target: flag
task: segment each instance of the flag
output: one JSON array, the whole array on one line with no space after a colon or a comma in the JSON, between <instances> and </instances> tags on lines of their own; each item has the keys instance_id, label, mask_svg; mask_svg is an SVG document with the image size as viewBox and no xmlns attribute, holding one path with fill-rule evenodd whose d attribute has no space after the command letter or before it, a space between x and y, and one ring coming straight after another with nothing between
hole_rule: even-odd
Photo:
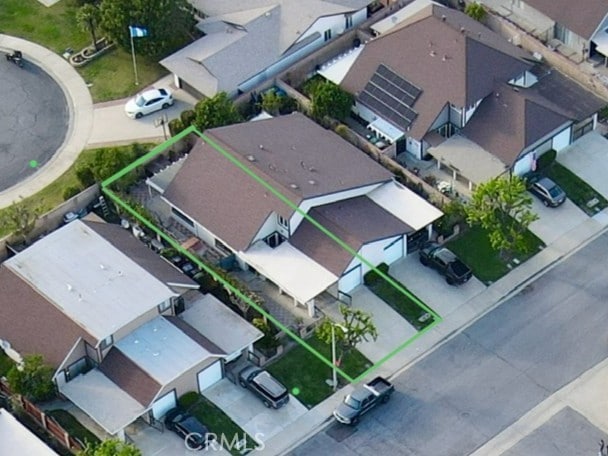
<instances>
[{"instance_id":1,"label":"flag","mask_svg":"<svg viewBox=\"0 0 608 456\"><path fill-rule=\"evenodd\" d=\"M133 26L129 26L130 38L135 38L144 37L148 35L148 29L144 27Z\"/></svg>"}]
</instances>

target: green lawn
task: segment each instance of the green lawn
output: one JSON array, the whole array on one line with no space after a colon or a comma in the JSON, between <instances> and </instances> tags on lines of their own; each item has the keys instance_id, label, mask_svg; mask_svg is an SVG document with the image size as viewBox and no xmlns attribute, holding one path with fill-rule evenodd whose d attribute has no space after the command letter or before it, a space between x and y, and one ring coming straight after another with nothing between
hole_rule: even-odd
<instances>
[{"instance_id":1,"label":"green lawn","mask_svg":"<svg viewBox=\"0 0 608 456\"><path fill-rule=\"evenodd\" d=\"M322 362L305 347L298 345L290 350L278 360L267 367L268 371L286 386L294 396L309 408L315 406L333 393L332 389L325 381L332 378L332 369ZM357 377L373 364L358 351L354 350L343 358L341 368L351 377ZM313 336L306 342L331 361L331 346L323 343ZM345 382L338 373L338 378L341 383Z\"/></svg>"},{"instance_id":2,"label":"green lawn","mask_svg":"<svg viewBox=\"0 0 608 456\"><path fill-rule=\"evenodd\" d=\"M87 442L94 444L101 442L97 437L80 423L75 417L65 410L57 409L46 412L72 436L76 438L86 445Z\"/></svg>"},{"instance_id":3,"label":"green lawn","mask_svg":"<svg viewBox=\"0 0 608 456\"><path fill-rule=\"evenodd\" d=\"M182 396L178 401L180 406L187 410L209 429L210 432L215 434L219 442L223 436L225 442L233 442L242 440L244 436L247 440L247 448L252 449L256 446L254 439L247 434L220 409L210 401L200 394L193 392L189 392ZM230 453L234 455L242 454L235 448L229 448Z\"/></svg>"},{"instance_id":4,"label":"green lawn","mask_svg":"<svg viewBox=\"0 0 608 456\"><path fill-rule=\"evenodd\" d=\"M6 376L7 373L14 364L12 360L5 354L3 350L0 350L0 377Z\"/></svg>"},{"instance_id":5,"label":"green lawn","mask_svg":"<svg viewBox=\"0 0 608 456\"><path fill-rule=\"evenodd\" d=\"M367 279L366 284L369 289L402 316L413 326L419 331L434 322L434 318L430 316L423 321L419 321L421 317L428 313L425 309L420 306L412 299L383 278L379 276L373 276L377 277L371 280ZM396 282L401 283L389 274L385 273ZM407 288L402 284L400 285L407 290Z\"/></svg>"},{"instance_id":6,"label":"green lawn","mask_svg":"<svg viewBox=\"0 0 608 456\"><path fill-rule=\"evenodd\" d=\"M451 250L472 269L473 273L478 279L487 284L496 281L509 272L509 268L504 260L500 258L499 253L491 248L487 232L478 226L466 229L455 239L447 243L447 247ZM529 231L527 231L526 238L529 253L517 258L520 263L522 263L539 251L544 245L541 240Z\"/></svg>"},{"instance_id":7,"label":"green lawn","mask_svg":"<svg viewBox=\"0 0 608 456\"><path fill-rule=\"evenodd\" d=\"M605 198L589 185L573 173L558 162L554 162L546 169L545 174L559 185L566 193L569 199L590 216L595 214L608 206L608 202ZM598 202L592 207L588 207L587 203L595 198Z\"/></svg>"},{"instance_id":8,"label":"green lawn","mask_svg":"<svg viewBox=\"0 0 608 456\"><path fill-rule=\"evenodd\" d=\"M3 33L23 38L35 42L52 50L60 55L68 48L78 51L91 42L90 34L80 30L74 19L77 9L75 0L62 0L50 8L44 6L36 0L0 0L0 29ZM129 96L168 73L153 59L137 55L137 62L139 85L135 85L133 66L130 52L115 48L95 61L78 70L87 83L93 84L90 88L94 103Z\"/></svg>"}]
</instances>

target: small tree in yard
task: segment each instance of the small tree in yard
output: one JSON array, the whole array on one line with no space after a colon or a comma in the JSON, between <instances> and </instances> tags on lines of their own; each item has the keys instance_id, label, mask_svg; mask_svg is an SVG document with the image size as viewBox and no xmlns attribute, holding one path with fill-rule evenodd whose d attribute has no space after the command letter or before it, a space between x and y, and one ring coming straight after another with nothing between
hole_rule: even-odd
<instances>
[{"instance_id":1,"label":"small tree in yard","mask_svg":"<svg viewBox=\"0 0 608 456\"><path fill-rule=\"evenodd\" d=\"M312 113L315 118L322 119L325 117L330 117L342 121L346 119L350 114L351 109L353 102L353 97L347 92L342 89L337 85L328 81L315 87L312 97Z\"/></svg>"},{"instance_id":2,"label":"small tree in yard","mask_svg":"<svg viewBox=\"0 0 608 456\"><path fill-rule=\"evenodd\" d=\"M41 355L26 355L21 366L14 365L7 374L7 377L10 388L15 392L34 402L43 401L54 396L55 390L52 380L54 369L45 364Z\"/></svg>"},{"instance_id":3,"label":"small tree in yard","mask_svg":"<svg viewBox=\"0 0 608 456\"><path fill-rule=\"evenodd\" d=\"M142 454L140 450L132 444L120 441L119 439L109 439L96 445L92 445L88 443L85 449L78 452L76 456L141 456Z\"/></svg>"},{"instance_id":4,"label":"small tree in yard","mask_svg":"<svg viewBox=\"0 0 608 456\"><path fill-rule=\"evenodd\" d=\"M100 12L97 6L91 3L88 3L81 7L76 14L76 19L79 26L83 31L91 33L92 39L92 43L96 51L98 50L98 45L96 35L96 31L100 22L101 18Z\"/></svg>"},{"instance_id":5,"label":"small tree in yard","mask_svg":"<svg viewBox=\"0 0 608 456\"><path fill-rule=\"evenodd\" d=\"M0 226L1 226L7 229L16 236L19 240L24 241L26 237L33 229L39 214L39 210L30 208L26 205L22 203L14 203L1 213L0 218Z\"/></svg>"},{"instance_id":6,"label":"small tree in yard","mask_svg":"<svg viewBox=\"0 0 608 456\"><path fill-rule=\"evenodd\" d=\"M502 258L508 258L511 254L526 253L528 248L525 239L525 234L530 224L539 218L531 209L532 205L532 197L527 193L525 181L516 175L509 177L498 177L478 186L473 194L470 202L465 208L468 224L473 225L479 225L489 233L489 238L492 248L500 252Z\"/></svg>"},{"instance_id":7,"label":"small tree in yard","mask_svg":"<svg viewBox=\"0 0 608 456\"><path fill-rule=\"evenodd\" d=\"M225 92L220 92L213 97L202 100L195 105L195 112L194 125L202 132L207 129L233 124L241 121L242 119L233 102L230 100Z\"/></svg>"},{"instance_id":8,"label":"small tree in yard","mask_svg":"<svg viewBox=\"0 0 608 456\"><path fill-rule=\"evenodd\" d=\"M320 324L315 333L318 339L331 346L332 340L332 326L334 326L333 330L337 348L339 348L339 354L337 364L340 364L344 355L356 348L356 346L362 342L371 340L375 341L378 336L377 329L373 322L372 315L359 309L355 309L342 304L340 310L343 320L338 324L344 328L335 328L337 324L327 319Z\"/></svg>"}]
</instances>

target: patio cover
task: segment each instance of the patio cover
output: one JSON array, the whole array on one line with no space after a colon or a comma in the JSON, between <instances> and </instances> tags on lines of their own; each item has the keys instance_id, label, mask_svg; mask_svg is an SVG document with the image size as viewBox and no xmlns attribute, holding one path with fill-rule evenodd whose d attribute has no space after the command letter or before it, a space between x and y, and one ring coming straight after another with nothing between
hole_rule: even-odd
<instances>
[{"instance_id":1,"label":"patio cover","mask_svg":"<svg viewBox=\"0 0 608 456\"><path fill-rule=\"evenodd\" d=\"M368 196L370 198L380 206L392 214L417 231L425 227L436 220L444 214L441 211L431 204L407 188L393 181L385 184L371 192Z\"/></svg>"},{"instance_id":2,"label":"patio cover","mask_svg":"<svg viewBox=\"0 0 608 456\"><path fill-rule=\"evenodd\" d=\"M449 166L454 169L460 174L475 184L483 183L505 172L507 166L495 156L475 143L464 137L459 135L455 135L436 147L429 148L427 151L441 163Z\"/></svg>"},{"instance_id":3,"label":"patio cover","mask_svg":"<svg viewBox=\"0 0 608 456\"><path fill-rule=\"evenodd\" d=\"M324 64L317 73L335 84L339 85L352 66L363 49L365 45L360 45L359 47L351 49L346 53Z\"/></svg>"},{"instance_id":4,"label":"patio cover","mask_svg":"<svg viewBox=\"0 0 608 456\"><path fill-rule=\"evenodd\" d=\"M109 434L114 435L146 412L146 408L109 379L100 370L94 369L83 375L79 375L69 382L59 387L60 392L101 426Z\"/></svg>"},{"instance_id":5,"label":"patio cover","mask_svg":"<svg viewBox=\"0 0 608 456\"><path fill-rule=\"evenodd\" d=\"M367 126L378 134L387 138L392 143L403 136L405 133L388 122L381 118L376 119Z\"/></svg>"},{"instance_id":6,"label":"patio cover","mask_svg":"<svg viewBox=\"0 0 608 456\"><path fill-rule=\"evenodd\" d=\"M412 2L395 13L377 22L370 27L375 33L377 35L383 34L399 24L406 20L426 7L433 4L438 4L429 0L418 0Z\"/></svg>"},{"instance_id":7,"label":"patio cover","mask_svg":"<svg viewBox=\"0 0 608 456\"><path fill-rule=\"evenodd\" d=\"M338 277L294 247L288 242L284 242L274 249L270 247L264 241L259 241L246 251L239 255L261 274L266 277L303 305L324 291L338 280Z\"/></svg>"}]
</instances>

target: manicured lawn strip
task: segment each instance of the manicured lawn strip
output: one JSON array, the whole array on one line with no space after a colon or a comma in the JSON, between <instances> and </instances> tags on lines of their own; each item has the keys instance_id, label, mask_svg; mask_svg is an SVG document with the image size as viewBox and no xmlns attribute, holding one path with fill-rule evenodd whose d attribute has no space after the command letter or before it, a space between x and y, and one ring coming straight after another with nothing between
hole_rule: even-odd
<instances>
[{"instance_id":1,"label":"manicured lawn strip","mask_svg":"<svg viewBox=\"0 0 608 456\"><path fill-rule=\"evenodd\" d=\"M14 362L3 352L5 351L0 350L0 377L6 376L6 375L10 369L14 364Z\"/></svg>"},{"instance_id":2,"label":"manicured lawn strip","mask_svg":"<svg viewBox=\"0 0 608 456\"><path fill-rule=\"evenodd\" d=\"M291 349L279 359L267 367L268 371L287 387L293 395L295 387L299 390L299 394L294 394L306 407L311 408L330 396L333 392L332 388L325 381L332 378L332 370L307 349L300 344ZM350 376L355 378L369 368L373 364L358 351L355 350L344 356L340 368ZM329 360L331 360L331 346L322 342L314 336L305 341ZM337 380L344 382L339 375Z\"/></svg>"},{"instance_id":3,"label":"manicured lawn strip","mask_svg":"<svg viewBox=\"0 0 608 456\"><path fill-rule=\"evenodd\" d=\"M247 440L247 448L252 449L257 446L253 438L247 434L220 409L214 404L203 396L194 392L190 392L183 395L179 400L179 405L185 409L194 416L209 429L210 432L215 434L218 442L221 443L223 434L225 442L234 442L242 440L244 435ZM236 456L242 454L235 448L230 448L230 453Z\"/></svg>"},{"instance_id":4,"label":"manicured lawn strip","mask_svg":"<svg viewBox=\"0 0 608 456\"><path fill-rule=\"evenodd\" d=\"M476 226L464 230L457 238L447 243L447 247L451 250L472 269L473 273L478 279L487 284L496 281L510 271L507 264L491 246L487 232L480 227ZM528 246L529 253L518 258L518 262L522 263L539 251L544 245L541 240L528 230L526 237L526 242Z\"/></svg>"},{"instance_id":5,"label":"manicured lawn strip","mask_svg":"<svg viewBox=\"0 0 608 456\"><path fill-rule=\"evenodd\" d=\"M420 330L431 324L435 320L432 316L421 323L419 320L427 312L414 301L405 294L379 275L376 279L368 281L367 285L369 289L398 313L402 316L416 329ZM400 283L397 279L387 274L395 282ZM405 289L408 289L402 284L400 285Z\"/></svg>"},{"instance_id":6,"label":"manicured lawn strip","mask_svg":"<svg viewBox=\"0 0 608 456\"><path fill-rule=\"evenodd\" d=\"M99 443L101 440L81 424L75 417L65 410L57 409L48 412L49 415L68 432L71 436L76 438L86 445L87 441L93 444Z\"/></svg>"},{"instance_id":7,"label":"manicured lawn strip","mask_svg":"<svg viewBox=\"0 0 608 456\"><path fill-rule=\"evenodd\" d=\"M608 201L599 193L575 174L558 162L553 162L545 172L545 174L559 185L566 193L573 203L586 213L591 216L595 214L608 206ZM595 198L599 201L593 208L588 208L587 203Z\"/></svg>"}]
</instances>

